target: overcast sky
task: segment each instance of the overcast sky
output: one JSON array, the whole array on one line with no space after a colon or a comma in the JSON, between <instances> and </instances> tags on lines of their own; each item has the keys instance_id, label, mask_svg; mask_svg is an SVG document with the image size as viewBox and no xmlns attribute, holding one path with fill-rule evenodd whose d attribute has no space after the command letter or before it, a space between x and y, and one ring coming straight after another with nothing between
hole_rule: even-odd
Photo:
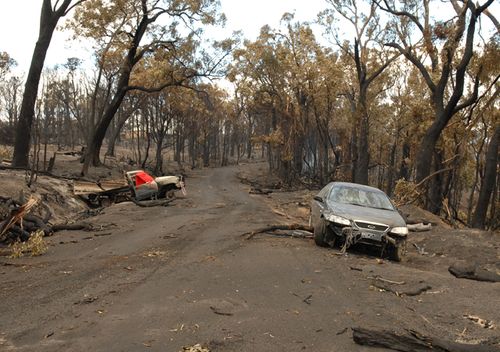
<instances>
[{"instance_id":1,"label":"overcast sky","mask_svg":"<svg viewBox=\"0 0 500 352\"><path fill-rule=\"evenodd\" d=\"M230 35L235 30L242 30L245 38L255 39L263 25L268 24L276 29L284 12L295 12L297 21L314 21L318 12L326 8L324 0L221 0L222 9L228 20L225 29L220 33L221 37ZM40 11L42 0L0 0L0 33L2 33L0 41L0 51L7 51L18 63L18 71L27 72L38 33ZM80 43L68 40L68 34L55 31L45 62L45 67L64 63L68 57L79 57L86 60L91 53L82 48L86 47Z\"/></svg>"},{"instance_id":2,"label":"overcast sky","mask_svg":"<svg viewBox=\"0 0 500 352\"><path fill-rule=\"evenodd\" d=\"M222 10L226 15L228 21L224 30L210 30L208 35L217 35L219 39L230 36L233 31L242 30L245 38L253 40L257 37L262 26L268 24L273 28L278 28L282 15L286 12L295 12L295 19L302 22L307 21L311 22L315 20L318 13L327 7L325 0L221 0ZM40 11L42 0L0 0L0 51L7 51L18 63L18 72L27 72L38 33ZM64 63L68 57L78 57L84 60L90 60L91 53L83 43L68 40L69 35L60 31L55 31L45 62L46 67ZM490 8L491 12L499 17L500 1L496 1ZM321 30L316 30L317 37L321 37ZM486 19L486 25L491 27L490 21Z\"/></svg>"}]
</instances>

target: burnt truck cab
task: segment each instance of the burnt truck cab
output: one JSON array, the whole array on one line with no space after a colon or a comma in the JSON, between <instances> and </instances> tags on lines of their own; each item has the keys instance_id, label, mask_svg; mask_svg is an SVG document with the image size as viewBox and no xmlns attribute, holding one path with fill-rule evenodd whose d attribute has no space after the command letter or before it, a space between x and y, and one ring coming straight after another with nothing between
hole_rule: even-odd
<instances>
[{"instance_id":1,"label":"burnt truck cab","mask_svg":"<svg viewBox=\"0 0 500 352\"><path fill-rule=\"evenodd\" d=\"M126 173L126 178L134 198L139 201L149 199L155 199L169 197L173 197L173 191L180 190L185 194L185 185L183 176L163 176L154 178L143 170L134 170Z\"/></svg>"}]
</instances>

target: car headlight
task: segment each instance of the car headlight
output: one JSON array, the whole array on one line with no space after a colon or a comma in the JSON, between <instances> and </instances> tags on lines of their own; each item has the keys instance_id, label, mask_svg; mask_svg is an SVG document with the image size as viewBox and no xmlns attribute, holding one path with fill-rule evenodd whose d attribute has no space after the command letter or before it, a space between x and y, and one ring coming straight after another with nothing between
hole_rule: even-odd
<instances>
[{"instance_id":1,"label":"car headlight","mask_svg":"<svg viewBox=\"0 0 500 352\"><path fill-rule=\"evenodd\" d=\"M407 235L408 233L408 229L405 225L404 227L396 227L392 228L390 232L395 234L402 235Z\"/></svg>"},{"instance_id":2,"label":"car headlight","mask_svg":"<svg viewBox=\"0 0 500 352\"><path fill-rule=\"evenodd\" d=\"M340 216L335 215L330 213L325 213L324 215L325 219L329 221L337 224L349 226L351 224L349 220Z\"/></svg>"}]
</instances>

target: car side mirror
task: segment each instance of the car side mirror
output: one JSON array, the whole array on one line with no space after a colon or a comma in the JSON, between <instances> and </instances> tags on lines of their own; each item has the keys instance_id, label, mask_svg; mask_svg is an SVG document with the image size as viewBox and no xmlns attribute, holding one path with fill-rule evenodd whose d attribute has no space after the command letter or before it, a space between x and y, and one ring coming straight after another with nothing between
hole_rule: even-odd
<instances>
[{"instance_id":1,"label":"car side mirror","mask_svg":"<svg viewBox=\"0 0 500 352\"><path fill-rule=\"evenodd\" d=\"M313 199L319 202L323 203L323 198L319 196L314 196L314 198Z\"/></svg>"}]
</instances>

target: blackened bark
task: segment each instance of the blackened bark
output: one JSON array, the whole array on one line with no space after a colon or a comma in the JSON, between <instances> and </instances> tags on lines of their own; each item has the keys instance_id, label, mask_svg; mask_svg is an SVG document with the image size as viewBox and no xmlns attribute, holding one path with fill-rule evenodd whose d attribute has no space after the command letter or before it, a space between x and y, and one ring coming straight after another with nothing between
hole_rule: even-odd
<instances>
[{"instance_id":1,"label":"blackened bark","mask_svg":"<svg viewBox=\"0 0 500 352\"><path fill-rule=\"evenodd\" d=\"M116 143L119 138L122 129L128 119L130 115L130 114L124 112L123 115L119 116L119 120L112 132L111 136L109 137L109 141L108 148L106 154L106 156L114 156L115 154L115 147Z\"/></svg>"},{"instance_id":2,"label":"blackened bark","mask_svg":"<svg viewBox=\"0 0 500 352\"><path fill-rule=\"evenodd\" d=\"M500 140L500 125L496 125L495 131L489 144L486 156L486 162L484 176L482 181L476 208L474 214L472 221L472 227L484 229L486 220L487 212L496 182L497 174L498 151Z\"/></svg>"},{"instance_id":3,"label":"blackened bark","mask_svg":"<svg viewBox=\"0 0 500 352\"><path fill-rule=\"evenodd\" d=\"M390 197L391 197L394 189L394 185L395 179L394 181L395 169L396 150L397 148L397 141L396 141L392 144L390 154L389 168L387 185L386 194Z\"/></svg>"},{"instance_id":4,"label":"blackened bark","mask_svg":"<svg viewBox=\"0 0 500 352\"><path fill-rule=\"evenodd\" d=\"M361 121L359 133L358 146L358 154L357 169L355 174L355 178L354 182L362 184L368 185L368 176L370 156L369 149L369 123L367 114L364 112Z\"/></svg>"},{"instance_id":5,"label":"blackened bark","mask_svg":"<svg viewBox=\"0 0 500 352\"><path fill-rule=\"evenodd\" d=\"M431 179L430 183L428 199L427 209L434 214L439 214L442 208L443 192L443 186L444 176L442 173L438 173ZM443 161L443 154L442 150L436 149L434 155L434 168L436 172L444 168Z\"/></svg>"},{"instance_id":6,"label":"blackened bark","mask_svg":"<svg viewBox=\"0 0 500 352\"><path fill-rule=\"evenodd\" d=\"M410 157L410 146L406 140L403 144L402 149L402 159L400 167L399 176L399 178L408 181L410 176L410 172L409 165L408 161Z\"/></svg>"},{"instance_id":7,"label":"blackened bark","mask_svg":"<svg viewBox=\"0 0 500 352\"><path fill-rule=\"evenodd\" d=\"M145 155L141 165L141 166L144 170L146 168L146 164L149 158L149 154L151 146L151 134L147 129L146 134L146 146ZM148 126L150 124L146 122L146 126Z\"/></svg>"},{"instance_id":8,"label":"blackened bark","mask_svg":"<svg viewBox=\"0 0 500 352\"><path fill-rule=\"evenodd\" d=\"M163 155L162 157L163 144L164 134L160 134L156 143L155 160L156 158L155 170L154 168L155 175L162 175L163 173Z\"/></svg>"},{"instance_id":9,"label":"blackened bark","mask_svg":"<svg viewBox=\"0 0 500 352\"><path fill-rule=\"evenodd\" d=\"M421 181L429 175L430 175L435 147L443 129L445 128L451 116L447 116L443 114L439 114L436 118L435 122L431 126L426 132L420 144L419 150L417 154L416 179L417 183Z\"/></svg>"},{"instance_id":10,"label":"blackened bark","mask_svg":"<svg viewBox=\"0 0 500 352\"><path fill-rule=\"evenodd\" d=\"M358 134L356 128L354 128L352 132L352 133L349 146L350 146L349 150L350 154L351 164L351 181L354 183L357 177L358 159L358 145L357 138Z\"/></svg>"}]
</instances>

